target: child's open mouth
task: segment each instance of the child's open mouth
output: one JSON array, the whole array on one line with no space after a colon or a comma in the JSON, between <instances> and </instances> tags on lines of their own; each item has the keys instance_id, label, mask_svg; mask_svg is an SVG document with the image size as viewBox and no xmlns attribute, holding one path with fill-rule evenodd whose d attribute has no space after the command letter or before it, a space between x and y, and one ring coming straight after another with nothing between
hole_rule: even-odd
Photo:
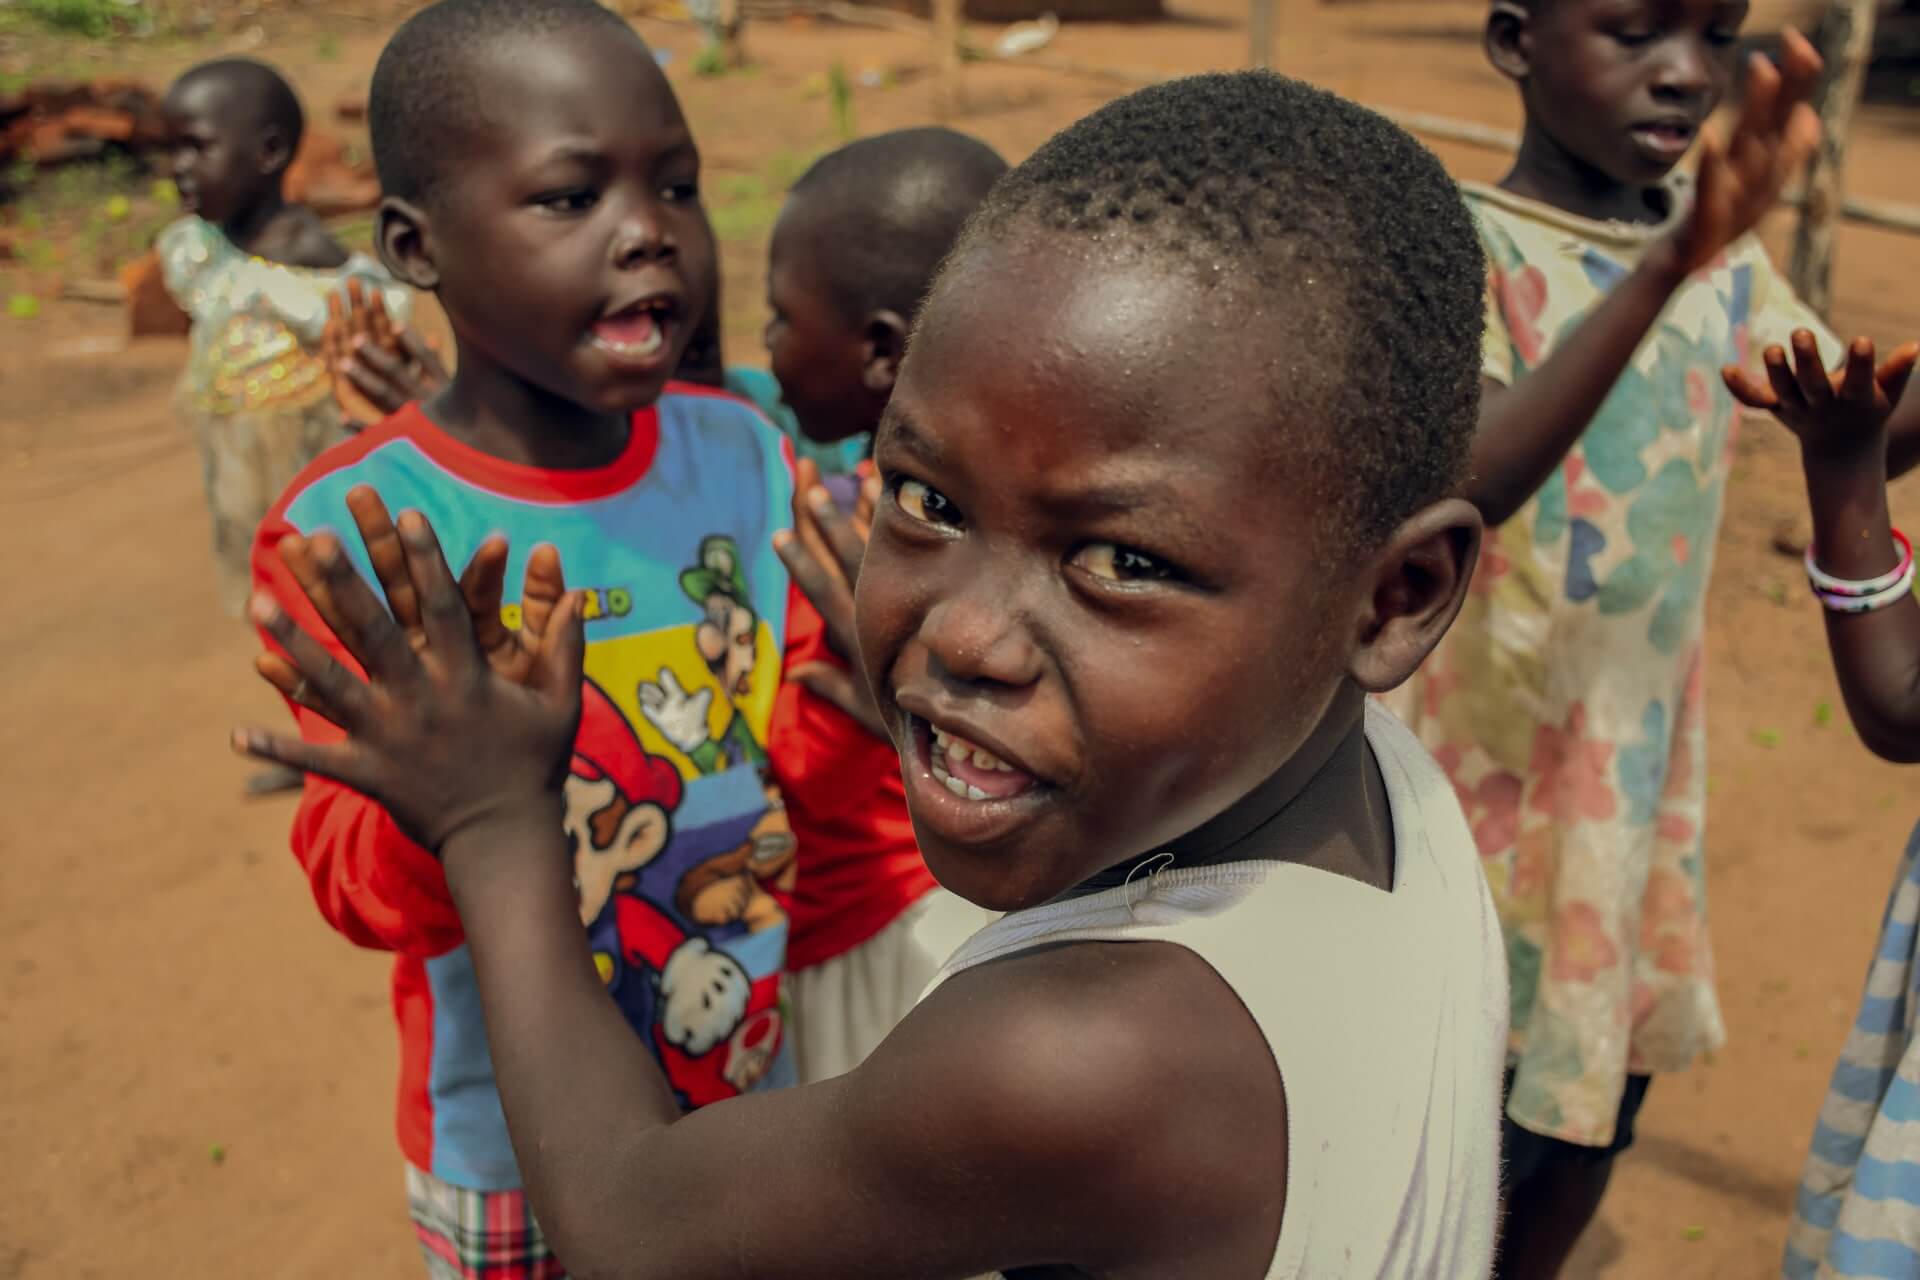
<instances>
[{"instance_id":1,"label":"child's open mouth","mask_svg":"<svg viewBox=\"0 0 1920 1280\"><path fill-rule=\"evenodd\" d=\"M593 346L616 362L639 367L648 367L660 362L668 346L668 340L676 308L671 298L656 296L633 304L602 318L593 325L591 331Z\"/></svg>"},{"instance_id":2,"label":"child's open mouth","mask_svg":"<svg viewBox=\"0 0 1920 1280\"><path fill-rule=\"evenodd\" d=\"M1698 128L1689 121L1669 120L1636 125L1632 131L1635 140L1642 150L1664 163L1675 163L1687 153L1697 136Z\"/></svg>"},{"instance_id":3,"label":"child's open mouth","mask_svg":"<svg viewBox=\"0 0 1920 1280\"><path fill-rule=\"evenodd\" d=\"M1032 788L1037 780L979 746L930 724L929 766L934 778L956 796L973 801L1008 799Z\"/></svg>"}]
</instances>

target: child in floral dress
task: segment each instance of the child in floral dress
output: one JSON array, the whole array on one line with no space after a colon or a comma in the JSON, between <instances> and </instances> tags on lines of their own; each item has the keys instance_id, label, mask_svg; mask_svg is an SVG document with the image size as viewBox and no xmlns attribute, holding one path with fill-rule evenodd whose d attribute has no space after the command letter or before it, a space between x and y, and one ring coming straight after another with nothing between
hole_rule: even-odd
<instances>
[{"instance_id":1,"label":"child in floral dress","mask_svg":"<svg viewBox=\"0 0 1920 1280\"><path fill-rule=\"evenodd\" d=\"M1715 5L1666 6L1562 0L1526 5L1497 0L1486 31L1490 58L1520 86L1528 120L1514 168L1499 186L1467 189L1490 263L1483 405L1468 493L1490 525L1468 604L1418 676L1390 700L1450 773L1469 816L1506 933L1512 989L1506 1140L1507 1206L1499 1275L1554 1277L1596 1210L1654 1072L1681 1070L1724 1040L1706 924L1702 834L1705 804L1702 644L1704 606L1737 411L1718 370L1756 364L1760 350L1805 327L1830 360L1840 348L1794 295L1750 231L1817 140L1817 123L1801 100L1820 69L1810 45L1789 32L1782 69L1755 57L1739 124L1726 146L1706 143L1697 188L1672 173L1731 82L1740 13Z\"/></svg>"},{"instance_id":2,"label":"child in floral dress","mask_svg":"<svg viewBox=\"0 0 1920 1280\"><path fill-rule=\"evenodd\" d=\"M171 88L165 106L173 145L173 175L187 214L160 234L157 249L166 287L192 321L190 353L176 399L200 446L222 604L238 618L251 586L249 559L256 527L278 495L320 452L346 435L321 344L330 295L352 278L380 286L386 305L405 320L408 296L376 261L341 248L310 208L283 200L285 170L299 144L303 123L298 101L281 76L262 63L230 58L192 68Z\"/></svg>"}]
</instances>

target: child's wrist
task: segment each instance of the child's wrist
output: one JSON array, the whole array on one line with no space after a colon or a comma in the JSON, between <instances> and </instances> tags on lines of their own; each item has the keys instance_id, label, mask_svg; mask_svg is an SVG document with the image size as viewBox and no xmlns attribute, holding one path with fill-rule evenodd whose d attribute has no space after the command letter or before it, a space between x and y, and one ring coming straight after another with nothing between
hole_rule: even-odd
<instances>
[{"instance_id":1,"label":"child's wrist","mask_svg":"<svg viewBox=\"0 0 1920 1280\"><path fill-rule=\"evenodd\" d=\"M1688 228L1684 226L1666 235L1655 238L1649 245L1639 264L1639 270L1658 282L1665 291L1670 293L1678 289L1691 273L1689 265L1689 250L1684 238Z\"/></svg>"},{"instance_id":2,"label":"child's wrist","mask_svg":"<svg viewBox=\"0 0 1920 1280\"><path fill-rule=\"evenodd\" d=\"M495 879L503 870L510 873L522 868L538 872L552 872L545 854L548 847L562 844L562 803L558 792L545 791L520 797L502 797L498 803L455 827L440 842L438 852L450 883L457 880L479 885ZM565 867L564 860L553 865Z\"/></svg>"}]
</instances>

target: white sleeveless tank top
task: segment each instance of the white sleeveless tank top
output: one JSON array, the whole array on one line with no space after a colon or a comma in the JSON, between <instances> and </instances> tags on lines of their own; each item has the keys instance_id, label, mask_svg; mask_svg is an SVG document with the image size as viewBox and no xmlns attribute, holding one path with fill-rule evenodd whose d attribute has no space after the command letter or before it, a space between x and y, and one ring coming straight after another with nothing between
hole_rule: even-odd
<instances>
[{"instance_id":1,"label":"white sleeveless tank top","mask_svg":"<svg viewBox=\"0 0 1920 1280\"><path fill-rule=\"evenodd\" d=\"M1037 946L1075 941L1158 941L1182 945L1204 959L1239 996L1267 1038L1284 1086L1289 1144L1283 1224L1266 1277L1482 1280L1490 1272L1497 1216L1500 1094L1506 1047L1508 995L1504 945L1474 844L1450 783L1409 730L1370 702L1364 727L1388 789L1395 842L1394 877L1390 893L1329 872L1284 863L1244 862L1140 874L1127 886L1009 914L973 935L945 964L928 990L967 968Z\"/></svg>"}]
</instances>

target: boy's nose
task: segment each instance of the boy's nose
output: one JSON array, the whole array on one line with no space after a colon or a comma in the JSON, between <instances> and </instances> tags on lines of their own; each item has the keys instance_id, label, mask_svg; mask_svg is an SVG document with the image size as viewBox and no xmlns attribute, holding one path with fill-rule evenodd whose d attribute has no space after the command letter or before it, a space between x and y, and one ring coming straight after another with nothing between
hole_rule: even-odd
<instances>
[{"instance_id":1,"label":"boy's nose","mask_svg":"<svg viewBox=\"0 0 1920 1280\"><path fill-rule=\"evenodd\" d=\"M1654 87L1657 95L1669 98L1700 98L1710 92L1713 82L1713 60L1698 41L1683 39L1669 42L1657 67Z\"/></svg>"},{"instance_id":2,"label":"boy's nose","mask_svg":"<svg viewBox=\"0 0 1920 1280\"><path fill-rule=\"evenodd\" d=\"M920 626L920 637L941 668L954 679L966 682L988 682L1021 689L1039 678L1039 652L1016 618L1013 603L1004 590L993 593L967 590L947 597L929 608Z\"/></svg>"},{"instance_id":3,"label":"boy's nose","mask_svg":"<svg viewBox=\"0 0 1920 1280\"><path fill-rule=\"evenodd\" d=\"M624 220L614 239L613 254L615 265L622 267L636 265L649 261L669 261L676 255L677 247L658 219L642 215L637 215Z\"/></svg>"}]
</instances>

